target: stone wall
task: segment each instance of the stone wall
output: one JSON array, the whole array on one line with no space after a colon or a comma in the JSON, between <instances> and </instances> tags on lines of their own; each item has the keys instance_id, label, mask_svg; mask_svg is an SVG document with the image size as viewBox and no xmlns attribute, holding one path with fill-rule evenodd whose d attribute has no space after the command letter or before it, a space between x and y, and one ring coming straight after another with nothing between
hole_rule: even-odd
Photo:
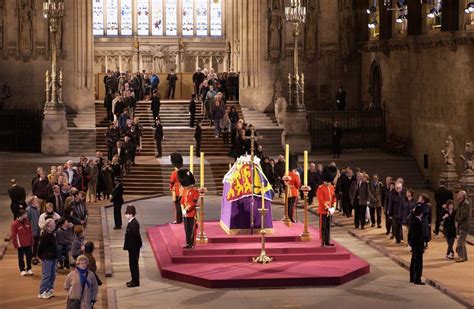
<instances>
[{"instance_id":1,"label":"stone wall","mask_svg":"<svg viewBox=\"0 0 474 309\"><path fill-rule=\"evenodd\" d=\"M0 66L0 83L7 82L13 95L5 104L5 108L12 109L24 108L31 109L40 109L44 106L45 96L45 73L50 67L50 39L47 20L43 16L42 1L24 0L0 0ZM70 0L65 2L65 15L62 26L58 33L58 53L59 68L63 70L64 79L63 92L65 104L71 109L80 110L93 104L94 92L92 69L92 58L91 3L83 0Z\"/></svg>"},{"instance_id":2,"label":"stone wall","mask_svg":"<svg viewBox=\"0 0 474 309\"><path fill-rule=\"evenodd\" d=\"M354 21L352 1L340 0L324 0L318 1L312 0L307 3L308 16L306 22L302 27L298 42L299 64L299 72L305 74L305 101L308 109L329 109L335 107L335 96L338 85L342 82L348 94L347 101L348 108L359 108L359 87L358 78L360 66L355 47L354 38ZM237 69L241 71L241 104L252 107L261 111L273 111L273 102L277 96L288 97L288 73L293 73L293 58L294 48L293 25L285 21L284 8L288 5L288 1L275 0L273 1L259 0L252 3L257 9L234 11L243 28L237 30L231 27L228 33L230 41L234 41L232 37L234 33L238 38L240 52L233 59L233 63L237 63ZM278 26L280 42L273 40L274 32L273 18L279 18ZM249 42L256 37L257 47ZM341 41L346 42L347 48L341 48ZM256 34L254 29L260 29Z\"/></svg>"},{"instance_id":3,"label":"stone wall","mask_svg":"<svg viewBox=\"0 0 474 309\"><path fill-rule=\"evenodd\" d=\"M414 48L407 45L404 50L392 51L388 54L380 52L368 52L362 53L361 69L361 102L370 102L369 92L371 67L376 63L380 66L382 78L382 100L385 104L387 111L387 134L396 134L408 140L410 151L418 163L420 170L424 171L423 166L423 155L427 154L429 158L429 170L425 173L436 187L441 169L443 160L441 152L446 136L450 133L454 139L458 175L462 173L462 161L458 156L464 152L464 144L467 139L474 139L474 125L471 120L474 110L474 45L462 45L455 48L442 47Z\"/></svg>"}]
</instances>

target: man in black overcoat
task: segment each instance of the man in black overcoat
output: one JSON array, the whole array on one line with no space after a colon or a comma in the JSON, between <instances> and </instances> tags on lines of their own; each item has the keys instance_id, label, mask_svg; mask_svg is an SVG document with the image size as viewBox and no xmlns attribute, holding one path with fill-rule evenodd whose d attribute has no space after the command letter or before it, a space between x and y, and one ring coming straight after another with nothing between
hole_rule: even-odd
<instances>
[{"instance_id":1,"label":"man in black overcoat","mask_svg":"<svg viewBox=\"0 0 474 309\"><path fill-rule=\"evenodd\" d=\"M442 219L443 205L445 205L448 200L453 200L453 192L450 190L446 188L446 184L445 180L440 180L440 187L435 190L434 193L436 204L436 217L434 233L438 235Z\"/></svg>"},{"instance_id":2,"label":"man in black overcoat","mask_svg":"<svg viewBox=\"0 0 474 309\"><path fill-rule=\"evenodd\" d=\"M424 241L423 226L421 219L423 215L423 211L422 207L417 205L413 211L413 214L410 223L409 231L408 236L408 244L410 245L412 252L412 256L410 266L410 282L419 285L424 285L425 283L421 281L422 272L423 266L423 255L425 247Z\"/></svg>"},{"instance_id":3,"label":"man in black overcoat","mask_svg":"<svg viewBox=\"0 0 474 309\"><path fill-rule=\"evenodd\" d=\"M11 200L10 208L13 215L13 220L16 220L20 215L20 209L26 209L26 205L25 201L26 197L26 192L24 188L18 185L15 179L11 179L10 182L11 187L8 191L9 196Z\"/></svg>"},{"instance_id":4,"label":"man in black overcoat","mask_svg":"<svg viewBox=\"0 0 474 309\"><path fill-rule=\"evenodd\" d=\"M129 266L131 274L132 280L126 283L127 287L138 287L140 284L139 263L139 259L140 249L142 246L142 240L140 234L140 226L138 220L135 218L136 214L136 210L134 205L128 205L125 212L125 215L128 221L126 230L123 250L128 251L129 259Z\"/></svg>"}]
</instances>

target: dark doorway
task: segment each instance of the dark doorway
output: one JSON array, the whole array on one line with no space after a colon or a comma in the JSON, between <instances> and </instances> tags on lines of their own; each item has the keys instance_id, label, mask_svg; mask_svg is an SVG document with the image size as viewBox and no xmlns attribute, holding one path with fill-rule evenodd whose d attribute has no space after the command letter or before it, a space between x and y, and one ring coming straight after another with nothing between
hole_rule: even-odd
<instances>
[{"instance_id":1,"label":"dark doorway","mask_svg":"<svg viewBox=\"0 0 474 309\"><path fill-rule=\"evenodd\" d=\"M382 78L379 64L378 63L374 61L371 68L370 79L370 98L369 105L374 105L371 107L380 108L382 107Z\"/></svg>"}]
</instances>

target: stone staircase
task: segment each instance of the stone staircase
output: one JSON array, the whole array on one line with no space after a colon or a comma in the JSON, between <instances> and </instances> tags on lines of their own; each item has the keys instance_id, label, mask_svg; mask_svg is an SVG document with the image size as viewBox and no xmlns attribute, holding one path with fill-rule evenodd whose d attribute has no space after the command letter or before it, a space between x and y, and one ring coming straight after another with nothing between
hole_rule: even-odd
<instances>
[{"instance_id":1,"label":"stone staircase","mask_svg":"<svg viewBox=\"0 0 474 309\"><path fill-rule=\"evenodd\" d=\"M189 128L190 116L188 112L188 101L177 101L163 100L160 109L160 117L162 121L164 133L163 148L163 159L156 163L139 163L133 167L131 173L124 177L124 189L127 194L141 195L162 194L169 195L169 176L173 169L171 165L166 158L173 152L178 152L188 157L189 145L195 145L194 138L194 128ZM206 184L209 194L216 194L222 192L222 180L232 159L227 157L229 146L224 144L222 139L215 139L213 129L209 125L209 121L202 120L203 140L201 149L205 154L208 161L205 168ZM153 136L153 121L150 109L150 101L138 101L134 117L139 117L140 121L144 128L144 132L142 140L142 150L138 155L137 163L141 161L139 157L154 157L156 148ZM96 149L106 153L105 134L108 123L106 119L106 112L101 101L96 101L96 121L97 125L96 136ZM195 119L202 119L202 105L198 105ZM226 107L235 106L237 110L242 115L238 102L228 102ZM199 171L195 170L196 176L199 180ZM211 158L219 157L218 163ZM195 163L199 162L195 156Z\"/></svg>"},{"instance_id":2,"label":"stone staircase","mask_svg":"<svg viewBox=\"0 0 474 309\"><path fill-rule=\"evenodd\" d=\"M89 156L95 154L96 150L96 139L95 106L81 110L76 113L71 113L66 115L69 134L69 155L76 156L85 155Z\"/></svg>"},{"instance_id":3,"label":"stone staircase","mask_svg":"<svg viewBox=\"0 0 474 309\"><path fill-rule=\"evenodd\" d=\"M263 138L258 142L263 146L264 155L267 156L274 157L279 155L283 153L282 140L281 136L283 131L283 127L279 127L275 119L265 113L259 112L250 108L246 107L241 107L242 113L244 119L247 124L253 124L256 130L258 135Z\"/></svg>"}]
</instances>

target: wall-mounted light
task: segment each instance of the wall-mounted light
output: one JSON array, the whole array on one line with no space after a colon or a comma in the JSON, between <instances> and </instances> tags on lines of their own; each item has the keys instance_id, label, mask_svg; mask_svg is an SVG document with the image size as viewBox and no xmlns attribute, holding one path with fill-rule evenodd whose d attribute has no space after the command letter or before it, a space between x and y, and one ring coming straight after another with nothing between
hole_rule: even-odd
<instances>
[{"instance_id":1,"label":"wall-mounted light","mask_svg":"<svg viewBox=\"0 0 474 309\"><path fill-rule=\"evenodd\" d=\"M469 14L474 13L474 2L470 2L467 6L464 11L465 11L466 14Z\"/></svg>"},{"instance_id":2,"label":"wall-mounted light","mask_svg":"<svg viewBox=\"0 0 474 309\"><path fill-rule=\"evenodd\" d=\"M434 19L436 17L440 16L441 12L436 9L437 8L432 8L428 14L427 15L428 18Z\"/></svg>"},{"instance_id":3,"label":"wall-mounted light","mask_svg":"<svg viewBox=\"0 0 474 309\"><path fill-rule=\"evenodd\" d=\"M370 14L368 15L376 13L377 9L376 6L372 5L371 7L366 10L367 14Z\"/></svg>"},{"instance_id":4,"label":"wall-mounted light","mask_svg":"<svg viewBox=\"0 0 474 309\"><path fill-rule=\"evenodd\" d=\"M406 21L407 21L407 15L403 14L399 15L396 19L397 24L398 23L402 23Z\"/></svg>"},{"instance_id":5,"label":"wall-mounted light","mask_svg":"<svg viewBox=\"0 0 474 309\"><path fill-rule=\"evenodd\" d=\"M368 24L368 28L371 29L375 29L377 25L378 24L376 20L374 20Z\"/></svg>"}]
</instances>

